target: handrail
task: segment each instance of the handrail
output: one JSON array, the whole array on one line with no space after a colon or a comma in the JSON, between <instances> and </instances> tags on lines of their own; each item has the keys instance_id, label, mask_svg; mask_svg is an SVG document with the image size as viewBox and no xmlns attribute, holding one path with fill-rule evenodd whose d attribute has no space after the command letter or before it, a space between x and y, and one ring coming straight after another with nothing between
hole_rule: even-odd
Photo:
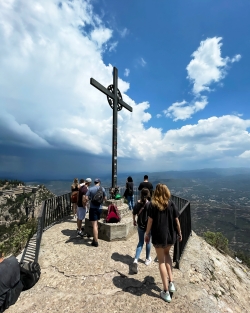
<instances>
[{"instance_id":1,"label":"handrail","mask_svg":"<svg viewBox=\"0 0 250 313\"><path fill-rule=\"evenodd\" d=\"M173 260L176 264L176 268L180 269L180 260L183 253L186 245L189 238L192 234L191 221L191 210L190 203L189 200L179 212L180 214L179 218L182 235L182 240L180 243L177 238L177 240L174 246L174 251Z\"/></svg>"}]
</instances>

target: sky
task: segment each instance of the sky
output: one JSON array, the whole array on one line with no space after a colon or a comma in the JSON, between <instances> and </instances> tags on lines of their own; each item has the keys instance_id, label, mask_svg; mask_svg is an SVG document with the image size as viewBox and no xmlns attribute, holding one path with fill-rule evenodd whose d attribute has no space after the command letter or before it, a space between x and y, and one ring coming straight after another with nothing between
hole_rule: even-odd
<instances>
[{"instance_id":1,"label":"sky","mask_svg":"<svg viewBox=\"0 0 250 313\"><path fill-rule=\"evenodd\" d=\"M118 70L118 86L124 101L134 109L132 113L123 108L118 114L118 173L124 173L213 168L249 167L250 153L250 111L249 107L250 93L250 53L249 20L250 4L249 0L184 0L136 0L117 1L109 0L0 0L0 177L33 178L47 178L60 179L77 176L102 175L111 173L112 133L112 111L105 95L89 84L91 76L107 88L113 81L112 74L114 65Z\"/></svg>"}]
</instances>

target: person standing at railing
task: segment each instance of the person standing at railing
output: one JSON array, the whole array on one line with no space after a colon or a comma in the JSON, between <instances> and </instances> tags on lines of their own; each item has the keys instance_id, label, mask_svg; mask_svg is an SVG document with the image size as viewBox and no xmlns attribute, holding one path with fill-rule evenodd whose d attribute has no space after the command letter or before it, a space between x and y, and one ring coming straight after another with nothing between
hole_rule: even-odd
<instances>
[{"instance_id":1,"label":"person standing at railing","mask_svg":"<svg viewBox=\"0 0 250 313\"><path fill-rule=\"evenodd\" d=\"M88 202L85 196L87 192L92 181L91 178L86 178L85 182L84 179L82 185L79 189L77 199L77 234L82 237L84 236L83 232L82 231L82 222L85 218L87 209L87 204ZM81 184L81 179L80 182Z\"/></svg>"},{"instance_id":2,"label":"person standing at railing","mask_svg":"<svg viewBox=\"0 0 250 313\"><path fill-rule=\"evenodd\" d=\"M127 179L126 184L126 188L124 194L124 196L128 202L129 210L132 210L134 206L134 193L133 189L134 185L133 180L131 176L130 175Z\"/></svg>"},{"instance_id":3,"label":"person standing at railing","mask_svg":"<svg viewBox=\"0 0 250 313\"><path fill-rule=\"evenodd\" d=\"M178 217L179 217L179 213L175 205L171 200L171 194L167 186L163 184L157 184L155 191L153 195L149 209L148 216L149 214L147 227L145 235L145 241L147 244L150 240L150 231L152 238L152 242L155 248L159 265L160 274L163 284L164 290L160 294L161 298L168 302L172 301L169 292L175 292L175 287L173 282L172 265L172 260L169 252L172 246L176 242L177 238L177 231L179 236L179 241L182 241L182 237L180 225Z\"/></svg>"},{"instance_id":4,"label":"person standing at railing","mask_svg":"<svg viewBox=\"0 0 250 313\"><path fill-rule=\"evenodd\" d=\"M71 186L71 200L73 207L73 214L74 218L76 218L77 208L77 197L79 189L79 183L78 178L74 178L74 180Z\"/></svg>"},{"instance_id":5,"label":"person standing at railing","mask_svg":"<svg viewBox=\"0 0 250 313\"><path fill-rule=\"evenodd\" d=\"M140 183L139 187L138 188L139 192L140 191L144 188L147 188L150 192L151 197L152 197L153 191L153 186L148 180L148 175L144 175L144 181Z\"/></svg>"}]
</instances>

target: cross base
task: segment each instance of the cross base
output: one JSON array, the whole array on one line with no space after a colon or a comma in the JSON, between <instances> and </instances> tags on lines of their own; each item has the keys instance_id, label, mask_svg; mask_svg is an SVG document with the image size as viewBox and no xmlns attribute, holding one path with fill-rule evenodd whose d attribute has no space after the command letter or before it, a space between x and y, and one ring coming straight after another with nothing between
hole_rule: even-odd
<instances>
[{"instance_id":1,"label":"cross base","mask_svg":"<svg viewBox=\"0 0 250 313\"><path fill-rule=\"evenodd\" d=\"M118 187L110 187L109 189L110 199L115 199L115 197L118 193L119 195L120 188Z\"/></svg>"}]
</instances>

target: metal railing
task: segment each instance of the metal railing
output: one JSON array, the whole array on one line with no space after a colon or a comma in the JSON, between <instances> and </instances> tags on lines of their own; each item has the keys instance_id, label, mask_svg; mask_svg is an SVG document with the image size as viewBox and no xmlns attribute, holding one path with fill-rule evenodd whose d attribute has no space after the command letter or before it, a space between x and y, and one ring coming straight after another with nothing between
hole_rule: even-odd
<instances>
[{"instance_id":1,"label":"metal railing","mask_svg":"<svg viewBox=\"0 0 250 313\"><path fill-rule=\"evenodd\" d=\"M38 261L39 252L41 243L42 235L45 230L53 225L71 213L71 192L63 195L48 199L43 201L41 210L38 219L38 224L36 237L35 256L34 261ZM174 247L174 254L173 259L176 263L176 267L179 268L180 260L181 257L189 237L191 234L191 216L190 203L189 201L176 196L172 195L172 200L175 204L180 214L179 218L182 232L182 242L177 241ZM135 202L140 198L140 193L137 188L139 187L134 186L134 200ZM120 195L123 196L126 188L125 186L120 188ZM109 187L104 187L108 198L110 197L109 191Z\"/></svg>"},{"instance_id":2,"label":"metal railing","mask_svg":"<svg viewBox=\"0 0 250 313\"><path fill-rule=\"evenodd\" d=\"M140 198L140 191L139 191L137 186L134 186L133 189L134 199L134 203L136 203ZM124 186L120 187L119 188L119 193L123 198L124 193L126 189L126 187ZM107 187L104 187L103 185L103 187L105 190L107 197L107 199L110 199L110 194L109 189L111 188Z\"/></svg>"},{"instance_id":3,"label":"metal railing","mask_svg":"<svg viewBox=\"0 0 250 313\"><path fill-rule=\"evenodd\" d=\"M173 260L176 264L176 268L180 269L180 260L183 253L186 245L189 238L192 233L191 222L191 210L190 203L189 201L172 195L172 200L175 204L177 207L180 214L179 218L181 230L182 232L182 241L180 242L179 243L178 238L174 246L174 251Z\"/></svg>"},{"instance_id":4,"label":"metal railing","mask_svg":"<svg viewBox=\"0 0 250 313\"><path fill-rule=\"evenodd\" d=\"M43 231L45 231L47 228L51 226L64 217L70 215L71 211L71 196L70 198L71 193L68 193L63 195L48 199L44 201L43 200L42 207L40 213L38 217L38 225L37 229L36 240L35 257L34 261L38 262L38 259L40 248Z\"/></svg>"}]
</instances>

